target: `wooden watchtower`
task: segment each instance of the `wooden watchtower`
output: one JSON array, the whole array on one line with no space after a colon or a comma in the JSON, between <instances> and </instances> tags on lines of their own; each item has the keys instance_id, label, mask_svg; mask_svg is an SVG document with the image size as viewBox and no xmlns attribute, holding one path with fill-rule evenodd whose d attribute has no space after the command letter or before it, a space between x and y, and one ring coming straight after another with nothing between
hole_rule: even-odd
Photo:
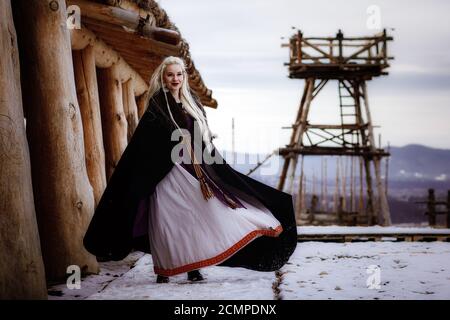
<instances>
[{"instance_id":1,"label":"wooden watchtower","mask_svg":"<svg viewBox=\"0 0 450 320\"><path fill-rule=\"evenodd\" d=\"M347 209L341 205L347 196L342 194L335 198L335 211L330 223L371 225L381 223L388 226L391 222L387 198L382 181L380 165L382 157L389 156L388 152L376 147L366 85L366 81L379 76L388 74L385 70L389 66L388 61L393 58L387 55L387 42L394 39L387 35L385 30L379 34L369 37L345 37L340 30L335 37L304 37L301 31L296 32L290 39L289 44L281 45L290 48L290 62L285 64L289 67L289 79L305 79L305 85L295 122L292 126L292 133L289 145L279 149L279 154L285 159L277 189L283 190L287 176L293 193L293 184L299 156L315 155L326 156L347 156L360 158L360 206L352 205ZM337 83L338 87L340 117L335 124L323 123L310 123L309 116L313 100L328 83ZM314 221L314 208L307 210L304 195L303 160L302 163L298 192L295 196L297 221L301 221L300 217L306 215L309 222ZM364 206L362 189L364 177L365 175L366 200ZM312 208L317 202L317 195L313 195ZM375 189L373 184L371 163L375 177ZM336 188L339 192L339 182L337 178ZM329 212L319 212L331 216Z\"/></svg>"}]
</instances>

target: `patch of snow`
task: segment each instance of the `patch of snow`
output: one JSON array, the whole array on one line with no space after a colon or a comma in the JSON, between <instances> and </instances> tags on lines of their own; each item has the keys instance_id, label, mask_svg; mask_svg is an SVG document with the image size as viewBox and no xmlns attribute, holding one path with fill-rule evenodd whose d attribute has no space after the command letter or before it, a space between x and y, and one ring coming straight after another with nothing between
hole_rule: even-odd
<instances>
[{"instance_id":1,"label":"patch of snow","mask_svg":"<svg viewBox=\"0 0 450 320\"><path fill-rule=\"evenodd\" d=\"M91 275L87 276L81 280L81 289L68 289L66 283L53 285L48 288L49 295L48 300L61 300L84 299L105 288L113 281L117 279L129 271L134 265L144 254L143 252L137 251L131 253L124 259L120 261L116 261L100 262L100 271L98 275Z\"/></svg>"},{"instance_id":2,"label":"patch of snow","mask_svg":"<svg viewBox=\"0 0 450 320\"><path fill-rule=\"evenodd\" d=\"M450 243L442 242L404 242L400 243L384 242L344 243L303 242L298 244L297 248L290 260L281 270L283 274L280 289L280 295L282 299L292 300L303 299L397 299L450 299ZM380 289L369 289L367 285L368 276L367 269L378 265L380 272Z\"/></svg>"}]
</instances>

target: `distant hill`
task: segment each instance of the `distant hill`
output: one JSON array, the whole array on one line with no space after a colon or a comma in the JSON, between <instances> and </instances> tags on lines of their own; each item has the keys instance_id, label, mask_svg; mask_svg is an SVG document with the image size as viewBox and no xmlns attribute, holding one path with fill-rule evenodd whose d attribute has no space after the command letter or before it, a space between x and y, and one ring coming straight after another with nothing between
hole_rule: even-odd
<instances>
[{"instance_id":1,"label":"distant hill","mask_svg":"<svg viewBox=\"0 0 450 320\"><path fill-rule=\"evenodd\" d=\"M412 144L402 147L391 147L390 151L391 155L389 162L389 174L392 179L402 179L427 180L450 181L450 150L446 149L438 149L416 144Z\"/></svg>"}]
</instances>

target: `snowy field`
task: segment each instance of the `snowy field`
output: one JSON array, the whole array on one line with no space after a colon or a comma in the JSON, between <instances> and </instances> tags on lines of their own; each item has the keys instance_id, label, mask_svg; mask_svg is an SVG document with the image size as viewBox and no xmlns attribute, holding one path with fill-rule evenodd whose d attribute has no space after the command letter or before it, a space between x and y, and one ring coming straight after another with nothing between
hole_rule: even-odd
<instances>
[{"instance_id":1,"label":"snowy field","mask_svg":"<svg viewBox=\"0 0 450 320\"><path fill-rule=\"evenodd\" d=\"M65 284L53 286L49 291L53 292L48 298L53 300L70 299L88 299L92 300L107 299L146 299L181 300L228 299L232 300L245 299L269 300L274 299L274 292L272 286L276 278L274 272L257 272L241 268L213 267L202 269L202 273L207 280L194 283L187 282L187 274L181 274L170 278L170 282L166 284L157 284L153 268L151 255L134 252L127 259L117 262L100 263L101 271L99 275L92 275L82 279L81 289L69 290ZM130 268L129 264L133 259L137 262ZM106 264L106 268L102 267Z\"/></svg>"},{"instance_id":2,"label":"snowy field","mask_svg":"<svg viewBox=\"0 0 450 320\"><path fill-rule=\"evenodd\" d=\"M304 242L299 244L296 251L288 263L282 269L283 275L280 290L282 299L413 299L450 299L450 243L446 242L375 242L341 243ZM367 282L368 278L373 276L376 266L379 271L379 287L372 284L372 289L368 288Z\"/></svg>"},{"instance_id":3,"label":"snowy field","mask_svg":"<svg viewBox=\"0 0 450 320\"><path fill-rule=\"evenodd\" d=\"M155 284L151 255L135 252L122 261L101 263L101 273L83 278L80 289L70 290L65 285L56 285L49 288L49 299L179 299L183 300L222 299L238 300L259 299L384 299L450 299L450 242L374 242L340 243L304 242L299 243L295 252L288 263L281 270L281 279L273 272L258 272L240 268L210 267L202 270L207 279L200 283L189 283L186 279L186 274L170 277L170 284ZM367 281L369 277L376 282L371 282L372 289L368 288Z\"/></svg>"}]
</instances>

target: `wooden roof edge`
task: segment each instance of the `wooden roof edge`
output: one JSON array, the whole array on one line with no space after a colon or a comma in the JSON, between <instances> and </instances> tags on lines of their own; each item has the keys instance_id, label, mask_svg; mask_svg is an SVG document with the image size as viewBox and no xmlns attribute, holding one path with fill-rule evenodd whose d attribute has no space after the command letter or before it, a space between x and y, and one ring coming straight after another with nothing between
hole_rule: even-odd
<instances>
[{"instance_id":1,"label":"wooden roof edge","mask_svg":"<svg viewBox=\"0 0 450 320\"><path fill-rule=\"evenodd\" d=\"M170 30L177 32L180 36L180 40L178 44L180 48L180 56L185 61L187 72L191 75L198 76L196 83L200 87L206 87L201 77L199 72L196 68L190 55L188 42L183 38L178 28L170 19L165 10L161 8L159 4L154 0L88 0L91 2L101 3L121 8L125 10L133 11L143 17L148 14L152 17L149 20L154 27ZM212 98L212 91L208 89L200 92L197 88L193 89L198 94L200 99L205 105L213 108L217 108L217 101ZM68 0L72 2L76 0Z\"/></svg>"},{"instance_id":2,"label":"wooden roof edge","mask_svg":"<svg viewBox=\"0 0 450 320\"><path fill-rule=\"evenodd\" d=\"M176 46L180 43L181 37L178 31L159 27L150 23L151 14L148 14L144 17L139 13L118 7L103 4L96 1L86 0L66 0L68 6L74 5L78 7L83 18L87 18L96 20L106 24L111 24L117 26L123 27L138 34L154 40ZM152 20L154 22L154 16Z\"/></svg>"},{"instance_id":3,"label":"wooden roof edge","mask_svg":"<svg viewBox=\"0 0 450 320\"><path fill-rule=\"evenodd\" d=\"M123 59L119 53L94 34L94 33L84 26L80 29L70 29L71 46L73 50L82 50L89 45L93 46L96 67L103 68L111 67L114 63L118 66L120 81L123 83L129 80L133 80L134 95L138 96L142 94L147 90L148 86L144 79Z\"/></svg>"}]
</instances>

